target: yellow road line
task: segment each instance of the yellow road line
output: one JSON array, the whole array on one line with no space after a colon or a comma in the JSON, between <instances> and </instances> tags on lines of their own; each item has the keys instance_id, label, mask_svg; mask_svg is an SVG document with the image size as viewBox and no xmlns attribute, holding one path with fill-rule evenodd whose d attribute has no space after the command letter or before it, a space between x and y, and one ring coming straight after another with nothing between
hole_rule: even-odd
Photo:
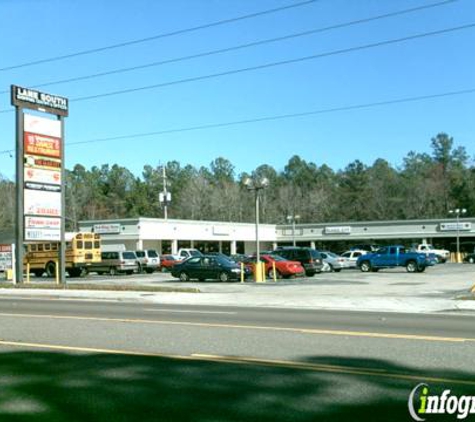
<instances>
[{"instance_id":1,"label":"yellow road line","mask_svg":"<svg viewBox=\"0 0 475 422\"><path fill-rule=\"evenodd\" d=\"M304 329L288 327L281 327L250 325L211 323L194 322L186 321L185 322L164 320L115 318L97 317L57 315L39 314L0 313L0 317L35 318L66 320L94 321L120 323L167 325L187 326L211 328L239 329L260 330L280 332L288 332L315 335L323 335L344 336L377 338L405 340L448 342L462 343L465 342L475 342L475 338L451 337L404 334L397 334L373 332L357 331L313 329Z\"/></svg>"},{"instance_id":2,"label":"yellow road line","mask_svg":"<svg viewBox=\"0 0 475 422\"><path fill-rule=\"evenodd\" d=\"M0 340L0 346L9 347L17 347L58 351L97 353L143 357L152 357L166 359L232 364L260 366L287 369L291 369L330 373L344 375L354 375L378 377L382 377L414 382L431 382L447 384L457 384L475 386L475 381L459 379L442 378L408 374L387 372L386 370L377 368L363 368L347 366L331 365L292 361L249 358L251 357L227 356L202 354L182 355L166 354L115 349L82 347L58 345Z\"/></svg>"}]
</instances>

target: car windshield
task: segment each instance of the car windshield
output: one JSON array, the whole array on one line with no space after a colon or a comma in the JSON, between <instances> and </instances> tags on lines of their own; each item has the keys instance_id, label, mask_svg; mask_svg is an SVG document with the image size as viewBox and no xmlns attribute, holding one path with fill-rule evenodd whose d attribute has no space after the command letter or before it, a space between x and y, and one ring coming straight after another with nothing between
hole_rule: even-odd
<instances>
[{"instance_id":1,"label":"car windshield","mask_svg":"<svg viewBox=\"0 0 475 422\"><path fill-rule=\"evenodd\" d=\"M192 250L188 252L191 254L189 255L194 256L200 256L202 255L201 252L200 252L197 250Z\"/></svg>"},{"instance_id":2,"label":"car windshield","mask_svg":"<svg viewBox=\"0 0 475 422\"><path fill-rule=\"evenodd\" d=\"M137 257L141 258L145 256L145 253L142 251L137 251L135 252Z\"/></svg>"},{"instance_id":3,"label":"car windshield","mask_svg":"<svg viewBox=\"0 0 475 422\"><path fill-rule=\"evenodd\" d=\"M312 258L314 259L318 259L321 258L321 257L319 252L313 249L310 249L310 253Z\"/></svg>"},{"instance_id":4,"label":"car windshield","mask_svg":"<svg viewBox=\"0 0 475 422\"><path fill-rule=\"evenodd\" d=\"M149 250L148 252L148 256L152 258L156 258L158 257L158 253L154 250Z\"/></svg>"},{"instance_id":5,"label":"car windshield","mask_svg":"<svg viewBox=\"0 0 475 422\"><path fill-rule=\"evenodd\" d=\"M217 256L213 258L215 258L218 264L227 265L236 265L236 263L230 259L226 257L222 256Z\"/></svg>"},{"instance_id":6,"label":"car windshield","mask_svg":"<svg viewBox=\"0 0 475 422\"><path fill-rule=\"evenodd\" d=\"M123 252L123 258L126 259L136 259L136 256L134 252L130 251L131 252Z\"/></svg>"},{"instance_id":7,"label":"car windshield","mask_svg":"<svg viewBox=\"0 0 475 422\"><path fill-rule=\"evenodd\" d=\"M336 254L332 252L326 251L324 253L330 257L332 258L336 258L339 256Z\"/></svg>"},{"instance_id":8,"label":"car windshield","mask_svg":"<svg viewBox=\"0 0 475 422\"><path fill-rule=\"evenodd\" d=\"M273 260L278 262L282 261L286 261L288 260L284 258L279 255L272 255L272 257L271 257Z\"/></svg>"}]
</instances>

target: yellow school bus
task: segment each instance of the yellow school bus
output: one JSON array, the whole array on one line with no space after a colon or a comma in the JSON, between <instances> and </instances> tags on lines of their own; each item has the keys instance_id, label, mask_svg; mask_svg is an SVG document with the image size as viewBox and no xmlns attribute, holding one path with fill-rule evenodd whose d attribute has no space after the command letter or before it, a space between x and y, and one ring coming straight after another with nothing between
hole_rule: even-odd
<instances>
[{"instance_id":1,"label":"yellow school bus","mask_svg":"<svg viewBox=\"0 0 475 422\"><path fill-rule=\"evenodd\" d=\"M69 232L65 234L66 248L66 264L65 262L66 270L71 277L77 277L87 274L89 266L93 263L101 261L101 242L99 234L87 232L77 232L71 233ZM56 273L56 265L59 259L59 242L37 242L25 244L25 257L24 261L26 270L28 263L30 272L41 278L44 272L50 277L55 277Z\"/></svg>"}]
</instances>

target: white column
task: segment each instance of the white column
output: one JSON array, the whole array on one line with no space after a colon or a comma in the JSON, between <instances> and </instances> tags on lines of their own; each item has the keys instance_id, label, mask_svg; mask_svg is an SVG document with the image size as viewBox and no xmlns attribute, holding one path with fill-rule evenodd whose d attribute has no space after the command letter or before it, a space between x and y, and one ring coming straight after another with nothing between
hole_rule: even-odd
<instances>
[{"instance_id":1,"label":"white column","mask_svg":"<svg viewBox=\"0 0 475 422\"><path fill-rule=\"evenodd\" d=\"M172 254L177 254L178 252L178 241L179 240L175 239L173 240L172 241Z\"/></svg>"},{"instance_id":2,"label":"white column","mask_svg":"<svg viewBox=\"0 0 475 422\"><path fill-rule=\"evenodd\" d=\"M218 244L218 249L219 253L222 253L222 241L219 241Z\"/></svg>"},{"instance_id":3,"label":"white column","mask_svg":"<svg viewBox=\"0 0 475 422\"><path fill-rule=\"evenodd\" d=\"M277 249L278 245L277 242L273 242L272 244L272 248L273 250Z\"/></svg>"},{"instance_id":4,"label":"white column","mask_svg":"<svg viewBox=\"0 0 475 422\"><path fill-rule=\"evenodd\" d=\"M137 239L136 246L136 250L143 250L143 241L144 240L140 239L138 241Z\"/></svg>"},{"instance_id":5,"label":"white column","mask_svg":"<svg viewBox=\"0 0 475 422\"><path fill-rule=\"evenodd\" d=\"M311 241L310 244L310 245L312 249L316 249L316 246L315 241Z\"/></svg>"},{"instance_id":6,"label":"white column","mask_svg":"<svg viewBox=\"0 0 475 422\"><path fill-rule=\"evenodd\" d=\"M237 243L234 239L233 241L232 239L230 247L230 251L231 255L235 255L237 251Z\"/></svg>"}]
</instances>

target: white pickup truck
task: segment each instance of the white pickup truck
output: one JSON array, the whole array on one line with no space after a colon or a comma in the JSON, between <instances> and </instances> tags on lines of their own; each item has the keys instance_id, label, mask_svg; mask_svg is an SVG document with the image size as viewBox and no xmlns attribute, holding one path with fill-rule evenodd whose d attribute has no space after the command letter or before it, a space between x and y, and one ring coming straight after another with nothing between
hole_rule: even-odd
<instances>
[{"instance_id":1,"label":"white pickup truck","mask_svg":"<svg viewBox=\"0 0 475 422\"><path fill-rule=\"evenodd\" d=\"M201 256L202 254L198 249L190 248L180 248L175 256L178 260L184 260L193 256Z\"/></svg>"},{"instance_id":2,"label":"white pickup truck","mask_svg":"<svg viewBox=\"0 0 475 422\"><path fill-rule=\"evenodd\" d=\"M430 244L415 244L412 249L417 252L425 253L426 255L433 254L435 255L439 263L445 263L450 257L450 253L448 250L442 249L436 249Z\"/></svg>"}]
</instances>

